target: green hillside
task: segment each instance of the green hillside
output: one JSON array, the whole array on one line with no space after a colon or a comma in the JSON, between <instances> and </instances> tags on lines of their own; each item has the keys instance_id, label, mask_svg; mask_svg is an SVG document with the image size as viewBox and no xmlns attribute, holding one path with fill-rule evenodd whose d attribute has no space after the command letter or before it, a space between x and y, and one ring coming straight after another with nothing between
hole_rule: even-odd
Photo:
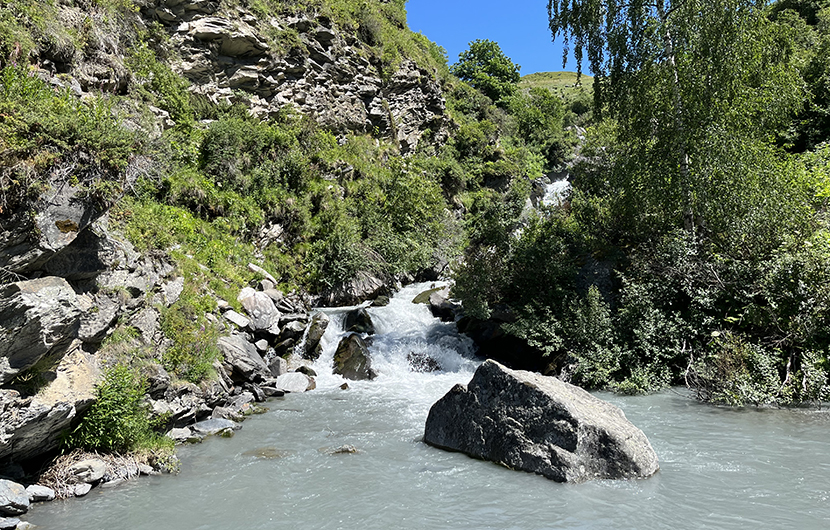
<instances>
[{"instance_id":1,"label":"green hillside","mask_svg":"<svg viewBox=\"0 0 830 530\"><path fill-rule=\"evenodd\" d=\"M557 89L567 90L583 88L589 90L593 87L593 77L583 74L578 77L576 72L539 72L537 73L529 74L522 77L519 86L522 88L532 88L536 87L547 88L553 91Z\"/></svg>"}]
</instances>

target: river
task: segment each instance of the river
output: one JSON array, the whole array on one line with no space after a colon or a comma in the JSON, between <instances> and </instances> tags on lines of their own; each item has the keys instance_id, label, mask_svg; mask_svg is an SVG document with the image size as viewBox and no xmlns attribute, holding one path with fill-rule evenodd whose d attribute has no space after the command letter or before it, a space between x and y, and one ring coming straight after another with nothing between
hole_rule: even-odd
<instances>
[{"instance_id":1,"label":"river","mask_svg":"<svg viewBox=\"0 0 830 530\"><path fill-rule=\"evenodd\" d=\"M340 390L343 379L330 374L331 359L338 340L343 310L331 310L332 322L324 338L325 352L316 365L319 389L303 394L293 394L267 402L268 413L250 418L232 439L212 439L180 449L181 472L173 476L146 477L109 488L97 488L85 498L36 505L24 519L43 529L77 530L376 529L737 529L754 528L821 529L830 527L830 413L822 410L729 409L700 404L678 389L639 397L597 394L621 407L631 421L647 434L660 459L661 470L652 479L629 481L595 481L582 484L558 484L541 477L426 446L420 440L429 407L456 383L467 383L479 362L471 356L471 343L456 333L453 325L433 320L426 306L408 303L429 284L406 287L386 308L370 308L378 333L371 348L379 376L375 381L349 382L350 389ZM430 373L411 373L405 358L411 352L428 354L441 364L442 370ZM357 453L335 453L337 447L353 445Z\"/></svg>"}]
</instances>

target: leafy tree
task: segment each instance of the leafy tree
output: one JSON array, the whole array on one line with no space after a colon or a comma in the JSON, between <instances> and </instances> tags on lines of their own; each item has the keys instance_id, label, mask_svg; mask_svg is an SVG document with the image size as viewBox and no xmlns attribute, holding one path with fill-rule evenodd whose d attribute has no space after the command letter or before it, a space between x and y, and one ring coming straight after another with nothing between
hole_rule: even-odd
<instances>
[{"instance_id":1,"label":"leafy tree","mask_svg":"<svg viewBox=\"0 0 830 530\"><path fill-rule=\"evenodd\" d=\"M520 78L520 66L513 63L502 51L496 42L485 39L470 42L469 49L459 54L459 61L451 66L450 70L452 74L469 83L496 102L514 93Z\"/></svg>"},{"instance_id":2,"label":"leafy tree","mask_svg":"<svg viewBox=\"0 0 830 530\"><path fill-rule=\"evenodd\" d=\"M595 76L595 88L601 109L617 121L619 138L625 146L618 164L627 214L652 217L647 224L683 225L688 232L715 222L707 209L712 202L723 200L723 193L739 194L759 181L759 145L801 104L797 73L791 64L792 34L784 26L770 21L765 15L766 2L751 0L643 0L632 2L617 0L549 0L549 25L554 36L564 36L566 55L572 45L580 73L585 55ZM727 162L729 173L715 171Z\"/></svg>"}]
</instances>

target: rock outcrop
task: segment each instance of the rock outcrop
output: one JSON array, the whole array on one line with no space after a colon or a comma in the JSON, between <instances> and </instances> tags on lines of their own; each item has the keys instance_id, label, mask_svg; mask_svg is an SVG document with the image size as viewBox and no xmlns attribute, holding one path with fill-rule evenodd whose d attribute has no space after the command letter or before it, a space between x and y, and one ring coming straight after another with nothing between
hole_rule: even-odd
<instances>
[{"instance_id":1,"label":"rock outcrop","mask_svg":"<svg viewBox=\"0 0 830 530\"><path fill-rule=\"evenodd\" d=\"M445 111L445 100L433 74L410 60L403 60L392 72L382 72L380 63L351 29L337 27L328 17L302 14L294 17L261 19L243 8L232 11L220 9L220 3L207 1L173 2L166 0L143 0L141 14L143 19L156 19L167 28L174 48L180 51L181 59L173 64L174 69L192 82L192 90L216 102L231 102L236 98L235 91L248 93L251 113L264 118L277 115L284 106L290 106L336 132L380 133L395 140L403 153L413 152L426 131L432 131L432 141L444 141L448 136L450 121ZM274 49L267 37L269 33L293 34L297 36L287 51Z\"/></svg>"},{"instance_id":2,"label":"rock outcrop","mask_svg":"<svg viewBox=\"0 0 830 530\"><path fill-rule=\"evenodd\" d=\"M659 469L657 457L643 432L630 423L619 408L595 397L581 389L553 378L529 372L511 370L489 359L481 365L467 386L457 385L432 406L426 422L424 441L431 445L499 463L511 468L534 472L559 482L580 482L591 479L611 479L644 478L652 475Z\"/></svg>"},{"instance_id":3,"label":"rock outcrop","mask_svg":"<svg viewBox=\"0 0 830 530\"><path fill-rule=\"evenodd\" d=\"M322 353L322 349L321 340L329 324L330 320L326 314L321 312L316 312L312 318L305 339L304 351L302 353L303 357L313 361L319 358Z\"/></svg>"},{"instance_id":4,"label":"rock outcrop","mask_svg":"<svg viewBox=\"0 0 830 530\"><path fill-rule=\"evenodd\" d=\"M81 311L74 291L64 278L47 277L34 280L17 282L4 286L0 290L0 334L4 338L0 343L0 384L5 384L18 374L32 367L44 357L60 359L77 336L80 327Z\"/></svg>"}]
</instances>

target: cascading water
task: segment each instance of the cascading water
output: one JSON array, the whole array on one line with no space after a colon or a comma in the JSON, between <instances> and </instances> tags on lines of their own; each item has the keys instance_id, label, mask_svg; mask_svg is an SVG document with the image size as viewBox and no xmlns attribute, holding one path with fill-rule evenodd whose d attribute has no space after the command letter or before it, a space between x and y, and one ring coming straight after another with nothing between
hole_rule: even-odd
<instances>
[{"instance_id":1,"label":"cascading water","mask_svg":"<svg viewBox=\"0 0 830 530\"><path fill-rule=\"evenodd\" d=\"M562 206L569 196L571 189L571 185L567 177L554 181L544 186L545 192L540 201L542 205L552 207Z\"/></svg>"},{"instance_id":2,"label":"cascading water","mask_svg":"<svg viewBox=\"0 0 830 530\"><path fill-rule=\"evenodd\" d=\"M434 383L439 385L441 381L469 378L479 363L474 358L474 348L471 340L457 333L455 324L442 322L433 317L427 305L411 303L413 299L423 291L444 284L416 284L403 288L385 307L367 308L377 332L371 337L369 348L373 367L378 373L378 378L370 382L349 382L350 386L356 384L364 388L380 387L394 393L398 389L406 391L412 386ZM356 307L324 309L331 320L322 339L323 353L314 366L319 375L317 382L320 388L342 385L343 379L332 374L332 360L339 341L349 333L342 331L345 314ZM418 359L432 359L439 369L432 372L422 373L414 372L411 361L412 356Z\"/></svg>"},{"instance_id":3,"label":"cascading water","mask_svg":"<svg viewBox=\"0 0 830 530\"><path fill-rule=\"evenodd\" d=\"M605 529L658 528L662 529L827 528L830 518L830 451L826 450L830 413L810 410L735 410L700 404L673 391L650 396L600 395L621 407L629 419L646 433L660 458L661 471L651 479L636 481L596 481L583 484L557 484L541 477L426 446L421 440L428 408L456 383L467 383L478 362L469 357L470 343L455 332L455 327L432 318L427 307L410 303L428 284L404 288L386 308L368 308L377 332L370 349L378 376L374 381L349 381L349 390L340 390L343 379L330 373L332 355L342 335L343 309L326 309L332 320L323 338L324 352L314 367L319 374L317 390L269 401L267 414L250 418L232 440L214 439L181 448L182 470L177 476L147 477L112 488L96 488L86 499L37 505L24 518L46 530L196 530L309 528L314 529ZM412 373L406 357L412 352L431 356L442 368L436 372Z\"/></svg>"}]
</instances>

